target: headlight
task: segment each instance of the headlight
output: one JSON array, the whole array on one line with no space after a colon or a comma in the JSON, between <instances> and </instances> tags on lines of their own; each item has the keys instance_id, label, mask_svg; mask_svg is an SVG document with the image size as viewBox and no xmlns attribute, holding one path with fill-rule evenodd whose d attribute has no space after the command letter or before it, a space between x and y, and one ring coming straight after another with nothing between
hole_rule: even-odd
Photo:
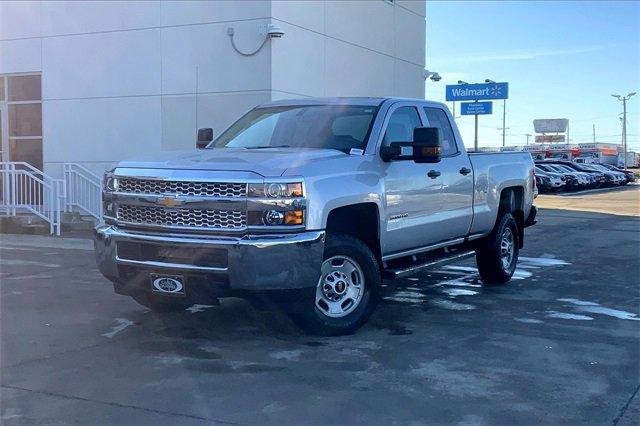
<instances>
[{"instance_id":1,"label":"headlight","mask_svg":"<svg viewBox=\"0 0 640 426\"><path fill-rule=\"evenodd\" d=\"M300 226L305 224L305 215L306 203L304 199L304 186L302 182L267 182L263 183L252 183L248 185L248 224L251 226L271 227L276 226Z\"/></svg>"},{"instance_id":2,"label":"headlight","mask_svg":"<svg viewBox=\"0 0 640 426\"><path fill-rule=\"evenodd\" d=\"M284 183L272 182L273 183L255 184L249 184L248 189L248 197L265 198L298 198L304 196L303 190L303 186L301 182Z\"/></svg>"},{"instance_id":3,"label":"headlight","mask_svg":"<svg viewBox=\"0 0 640 426\"><path fill-rule=\"evenodd\" d=\"M118 190L119 182L117 177L116 177L111 173L106 173L104 176L103 184L103 188L108 191L112 191L114 192Z\"/></svg>"}]
</instances>

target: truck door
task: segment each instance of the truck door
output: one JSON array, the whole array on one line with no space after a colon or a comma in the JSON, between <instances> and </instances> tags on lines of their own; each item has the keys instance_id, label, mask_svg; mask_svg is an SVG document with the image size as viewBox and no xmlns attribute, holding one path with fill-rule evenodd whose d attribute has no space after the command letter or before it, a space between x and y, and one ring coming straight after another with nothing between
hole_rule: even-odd
<instances>
[{"instance_id":1,"label":"truck door","mask_svg":"<svg viewBox=\"0 0 640 426\"><path fill-rule=\"evenodd\" d=\"M433 244L444 239L444 232L441 226L437 226L437 214L442 206L440 200L442 181L438 176L427 176L432 168L430 164L418 164L410 160L382 162L382 172L385 188L384 198L385 206L385 216L383 220L382 247L384 255ZM386 147L392 142L404 142L413 140L413 129L423 125L418 106L412 103L400 102L392 106L386 116L382 134L383 138L381 145Z\"/></svg>"},{"instance_id":2,"label":"truck door","mask_svg":"<svg viewBox=\"0 0 640 426\"><path fill-rule=\"evenodd\" d=\"M423 110L427 127L439 127L442 139L442 158L441 163L431 165L440 171L440 177L442 186L438 227L439 226L444 230L446 240L466 236L470 229L473 213L473 174L469 156L460 147L462 141L457 141L447 114L444 110L436 107L425 106Z\"/></svg>"}]
</instances>

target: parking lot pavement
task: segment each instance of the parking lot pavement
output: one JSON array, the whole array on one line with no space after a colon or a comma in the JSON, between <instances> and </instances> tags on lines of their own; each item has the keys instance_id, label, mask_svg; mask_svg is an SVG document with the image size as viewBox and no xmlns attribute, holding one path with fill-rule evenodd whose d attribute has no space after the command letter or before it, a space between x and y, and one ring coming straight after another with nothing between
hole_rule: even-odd
<instances>
[{"instance_id":1,"label":"parking lot pavement","mask_svg":"<svg viewBox=\"0 0 640 426\"><path fill-rule=\"evenodd\" d=\"M527 242L514 280L503 287L482 288L472 262L454 265L387 285L384 298L369 323L355 335L338 338L317 338L303 335L279 313L257 313L241 300L227 299L219 307L197 306L178 314L155 315L123 296L114 295L108 282L98 274L91 251L71 248L38 248L31 242L1 240L1 419L2 425L29 424L421 424L425 423L526 424L542 423L637 424L640 375L639 217L542 209L538 225L527 230Z\"/></svg>"},{"instance_id":2,"label":"parking lot pavement","mask_svg":"<svg viewBox=\"0 0 640 426\"><path fill-rule=\"evenodd\" d=\"M536 199L536 203L539 207L580 211L587 211L619 215L623 215L640 216L640 183L634 183L623 187L599 189L582 191L575 193L570 192L545 195L541 195Z\"/></svg>"}]
</instances>

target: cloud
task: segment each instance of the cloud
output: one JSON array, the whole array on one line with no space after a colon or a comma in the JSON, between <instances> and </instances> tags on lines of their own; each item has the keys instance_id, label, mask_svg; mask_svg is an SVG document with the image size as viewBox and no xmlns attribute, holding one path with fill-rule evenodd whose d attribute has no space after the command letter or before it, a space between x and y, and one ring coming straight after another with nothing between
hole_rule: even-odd
<instances>
[{"instance_id":1,"label":"cloud","mask_svg":"<svg viewBox=\"0 0 640 426\"><path fill-rule=\"evenodd\" d=\"M448 57L441 57L436 59L432 58L429 62L448 63L467 63L476 62L507 61L530 60L548 57L570 55L594 52L606 49L611 47L611 45L592 45L572 48L560 49L539 48L531 49L521 49L509 51L497 52L495 51L464 54Z\"/></svg>"}]
</instances>

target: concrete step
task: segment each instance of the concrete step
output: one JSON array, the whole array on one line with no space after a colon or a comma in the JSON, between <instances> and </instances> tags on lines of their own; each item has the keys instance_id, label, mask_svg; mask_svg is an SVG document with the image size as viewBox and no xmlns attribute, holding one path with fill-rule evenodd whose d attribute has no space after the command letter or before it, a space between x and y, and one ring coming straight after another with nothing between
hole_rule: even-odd
<instances>
[{"instance_id":1,"label":"concrete step","mask_svg":"<svg viewBox=\"0 0 640 426\"><path fill-rule=\"evenodd\" d=\"M86 216L81 214L77 212L64 212L61 217L62 227L62 231L90 231L94 228L97 223L96 219L91 216Z\"/></svg>"},{"instance_id":2,"label":"concrete step","mask_svg":"<svg viewBox=\"0 0 640 426\"><path fill-rule=\"evenodd\" d=\"M28 214L20 214L15 216L0 216L0 233L13 234L47 235L50 234L50 224L37 216Z\"/></svg>"}]
</instances>

